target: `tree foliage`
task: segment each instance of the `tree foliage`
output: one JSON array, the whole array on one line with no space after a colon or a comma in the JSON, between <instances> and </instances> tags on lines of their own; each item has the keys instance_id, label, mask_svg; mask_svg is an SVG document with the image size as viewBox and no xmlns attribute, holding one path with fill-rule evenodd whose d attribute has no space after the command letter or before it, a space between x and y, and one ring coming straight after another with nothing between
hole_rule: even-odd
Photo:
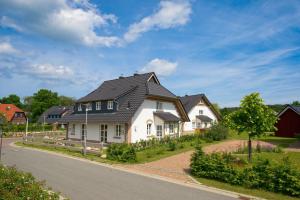
<instances>
[{"instance_id":1,"label":"tree foliage","mask_svg":"<svg viewBox=\"0 0 300 200\"><path fill-rule=\"evenodd\" d=\"M23 104L21 102L20 97L15 94L10 94L9 96L5 97L4 96L1 100L0 98L0 103L9 104L13 104L20 108L23 108Z\"/></svg>"}]
</instances>

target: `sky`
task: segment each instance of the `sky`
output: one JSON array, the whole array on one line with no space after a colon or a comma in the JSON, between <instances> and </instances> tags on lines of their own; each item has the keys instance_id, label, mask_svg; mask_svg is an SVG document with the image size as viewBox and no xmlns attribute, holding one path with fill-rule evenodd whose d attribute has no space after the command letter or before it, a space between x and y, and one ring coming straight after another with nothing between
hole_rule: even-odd
<instances>
[{"instance_id":1,"label":"sky","mask_svg":"<svg viewBox=\"0 0 300 200\"><path fill-rule=\"evenodd\" d=\"M14 93L22 97L31 95L41 88L49 89L63 95L79 98L96 89L103 81L133 74L154 71L164 86L177 95L189 95L203 93L213 102L222 106L238 106L242 97L253 92L259 92L267 104L288 103L300 99L300 1L294 0L276 1L272 0L238 1L234 0L216 1L186 0L162 1L116 0L112 1L90 0L0 0L0 98Z\"/></svg>"}]
</instances>

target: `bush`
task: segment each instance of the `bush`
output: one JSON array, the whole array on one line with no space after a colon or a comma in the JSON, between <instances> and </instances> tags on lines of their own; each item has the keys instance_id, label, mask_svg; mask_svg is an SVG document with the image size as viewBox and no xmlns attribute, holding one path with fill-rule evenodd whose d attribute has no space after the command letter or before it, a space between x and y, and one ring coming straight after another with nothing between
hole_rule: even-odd
<instances>
[{"instance_id":1,"label":"bush","mask_svg":"<svg viewBox=\"0 0 300 200\"><path fill-rule=\"evenodd\" d=\"M109 146L107 150L107 159L124 162L136 162L136 153L135 149L132 145L124 144L119 144L115 143L110 145Z\"/></svg>"},{"instance_id":2,"label":"bush","mask_svg":"<svg viewBox=\"0 0 300 200\"><path fill-rule=\"evenodd\" d=\"M279 164L271 164L269 160L264 159L260 159L252 165L242 168L235 166L236 164L240 164L244 165L245 163L241 162L230 154L224 154L214 153L209 155L205 155L201 148L202 147L197 147L195 152L192 157L191 162L191 172L194 176L201 177L218 180L224 182L229 183L233 185L240 185L249 188L257 188L264 189L268 191L286 194L292 196L300 197L300 174L292 166L287 157Z\"/></svg>"},{"instance_id":3,"label":"bush","mask_svg":"<svg viewBox=\"0 0 300 200\"><path fill-rule=\"evenodd\" d=\"M59 195L56 193L49 193L48 191L44 190L44 184L40 182L36 182L34 177L31 174L17 171L15 168L9 167L5 167L1 165L0 166L0 199L6 200L25 199L33 199L46 200L50 199L57 200L59 199Z\"/></svg>"},{"instance_id":4,"label":"bush","mask_svg":"<svg viewBox=\"0 0 300 200\"><path fill-rule=\"evenodd\" d=\"M168 143L168 149L169 151L173 151L176 150L176 144L174 140L170 140Z\"/></svg>"},{"instance_id":5,"label":"bush","mask_svg":"<svg viewBox=\"0 0 300 200\"><path fill-rule=\"evenodd\" d=\"M218 141L223 140L227 138L229 133L229 129L220 123L216 124L213 124L211 128L203 133L201 134L200 134L202 138L209 142L216 141Z\"/></svg>"}]
</instances>

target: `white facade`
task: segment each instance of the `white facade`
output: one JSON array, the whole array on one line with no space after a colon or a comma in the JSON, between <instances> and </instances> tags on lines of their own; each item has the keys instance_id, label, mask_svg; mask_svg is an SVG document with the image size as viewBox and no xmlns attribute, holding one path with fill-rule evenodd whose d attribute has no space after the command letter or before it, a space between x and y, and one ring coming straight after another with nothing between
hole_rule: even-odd
<instances>
[{"instance_id":1,"label":"white facade","mask_svg":"<svg viewBox=\"0 0 300 200\"><path fill-rule=\"evenodd\" d=\"M131 126L131 141L132 143L137 142L141 140L146 140L152 137L156 137L157 135L157 125L161 125L163 133L162 137L169 134L169 127L163 125L165 125L165 124L163 120L162 120L158 117L153 115L153 112L156 112L156 105L157 101L156 100L152 100L146 99L142 104L134 115L132 119ZM179 114L174 103L170 102L161 101L162 103L162 111L165 112L169 112L174 115L180 118ZM152 124L151 127L150 134L147 134L147 124Z\"/></svg>"},{"instance_id":2,"label":"white facade","mask_svg":"<svg viewBox=\"0 0 300 200\"><path fill-rule=\"evenodd\" d=\"M145 99L134 115L131 121L130 140L131 144L137 142L141 140L146 140L153 137L157 137L157 125L160 125L162 129L162 138L166 135L171 135L178 132L179 127L175 124L171 123L166 123L161 119L153 114L153 113L157 111L157 101L153 100ZM87 128L87 140L97 141L101 141L101 125L107 125L107 143L120 143L125 142L125 134L127 130L125 130L125 124L121 124L121 135L117 137L116 124L106 123L96 123L88 123ZM68 126L68 138L81 140L82 134L84 130L82 130L82 123L70 123ZM174 103L170 102L160 101L162 104L162 112L169 112L174 115L180 118L179 114ZM151 124L150 128L147 132L147 124ZM174 128L170 128L171 125ZM73 127L75 127L75 132L73 128ZM170 133L170 129L172 133Z\"/></svg>"},{"instance_id":3,"label":"white facade","mask_svg":"<svg viewBox=\"0 0 300 200\"><path fill-rule=\"evenodd\" d=\"M212 122L218 122L218 118L210 108L211 107L207 106L204 102L200 102L195 106L188 112L188 117L189 115L190 122L185 122L184 125L183 131L185 132L189 132L193 131L197 128L208 128L212 125L209 123L207 123L207 124L199 122L198 118L197 120L196 117L198 115L205 115L212 119Z\"/></svg>"}]
</instances>

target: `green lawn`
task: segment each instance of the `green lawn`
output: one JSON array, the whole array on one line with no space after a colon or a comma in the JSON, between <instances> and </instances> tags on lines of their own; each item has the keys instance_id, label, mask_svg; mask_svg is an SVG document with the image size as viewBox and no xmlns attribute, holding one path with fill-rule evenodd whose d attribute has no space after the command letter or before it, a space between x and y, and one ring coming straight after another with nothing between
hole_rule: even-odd
<instances>
[{"instance_id":1,"label":"green lawn","mask_svg":"<svg viewBox=\"0 0 300 200\"><path fill-rule=\"evenodd\" d=\"M226 190L240 193L263 198L273 200L300 200L300 198L292 197L285 195L277 193L269 192L264 190L252 189L242 187L228 184L229 183L225 183L214 180L202 178L196 178L199 182L205 185L217 188Z\"/></svg>"}]
</instances>

